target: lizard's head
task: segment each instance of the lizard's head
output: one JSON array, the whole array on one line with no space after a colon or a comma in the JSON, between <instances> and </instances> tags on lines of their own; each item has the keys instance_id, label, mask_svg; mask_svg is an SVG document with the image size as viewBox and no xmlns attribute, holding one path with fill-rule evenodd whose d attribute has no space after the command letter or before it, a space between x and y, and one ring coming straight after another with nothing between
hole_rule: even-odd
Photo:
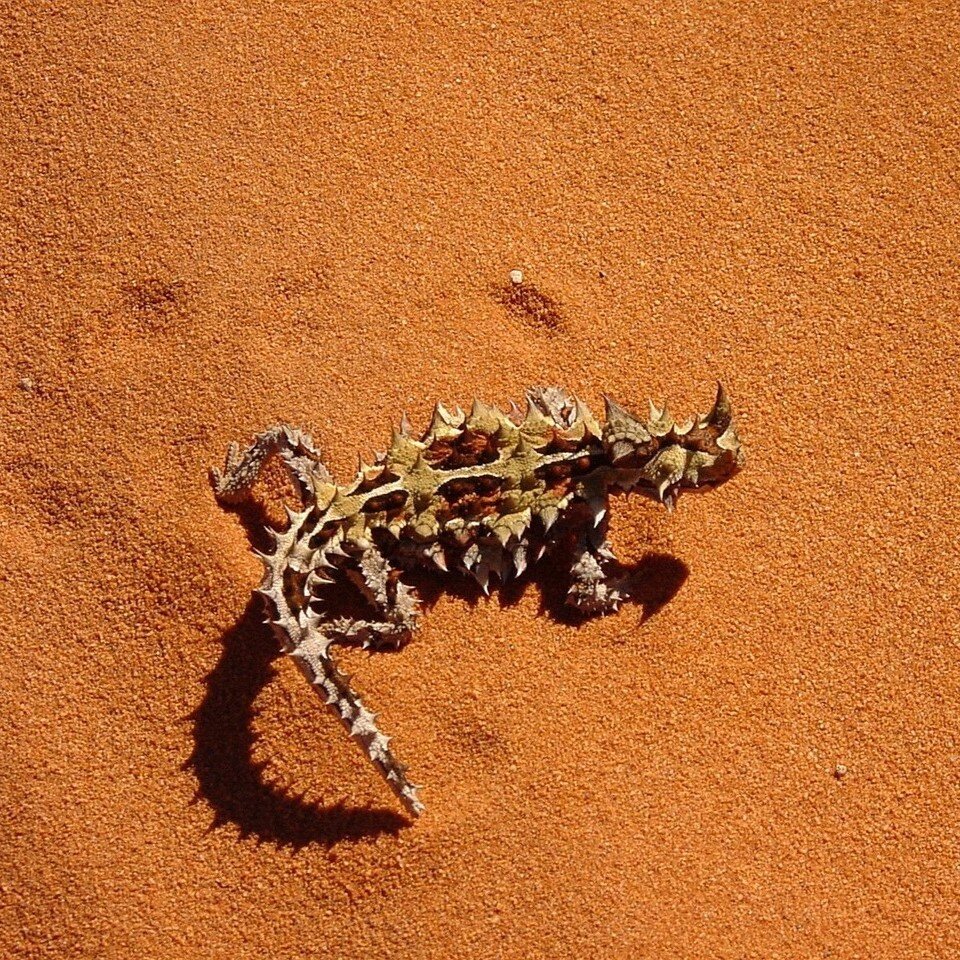
<instances>
[{"instance_id":1,"label":"lizard's head","mask_svg":"<svg viewBox=\"0 0 960 960\"><path fill-rule=\"evenodd\" d=\"M612 466L620 472L620 484L627 489L638 489L661 501L671 508L682 490L700 490L719 485L737 472L745 461L733 421L731 406L722 385L718 385L716 400L710 412L685 423L677 424L666 408L658 409L651 400L649 418L642 420L606 397L606 418L602 438Z\"/></svg>"}]
</instances>

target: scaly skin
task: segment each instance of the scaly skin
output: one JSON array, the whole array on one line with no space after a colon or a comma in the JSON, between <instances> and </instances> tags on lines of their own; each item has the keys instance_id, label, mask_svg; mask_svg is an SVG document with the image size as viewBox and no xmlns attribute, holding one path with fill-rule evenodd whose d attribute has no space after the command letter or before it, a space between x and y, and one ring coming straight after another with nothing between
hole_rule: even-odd
<instances>
[{"instance_id":1,"label":"scaly skin","mask_svg":"<svg viewBox=\"0 0 960 960\"><path fill-rule=\"evenodd\" d=\"M743 459L728 400L721 386L711 412L681 426L651 402L649 418L640 419L608 399L603 427L580 401L559 388L530 389L524 418L475 402L469 415L436 406L430 427L420 440L413 437L405 416L387 451L346 486L336 486L308 435L284 424L261 433L243 453L232 444L223 471L210 471L217 500L227 505L247 499L263 465L270 457L280 457L302 496L302 512L289 511L289 524L284 531L269 530L276 546L271 554L259 554L266 570L260 588L272 612L271 622L283 646L378 769L411 815L419 816L424 806L374 719L337 666L330 649L337 643L379 648L401 646L417 627L418 599L401 574L417 566L470 573L487 593L493 576L504 582L544 556L564 555L571 576L567 602L589 615L616 611L627 589L606 572L614 558L606 539L609 495L639 490L672 508L680 490L716 486L738 471ZM335 614L345 583L354 586L369 608L368 618Z\"/></svg>"}]
</instances>

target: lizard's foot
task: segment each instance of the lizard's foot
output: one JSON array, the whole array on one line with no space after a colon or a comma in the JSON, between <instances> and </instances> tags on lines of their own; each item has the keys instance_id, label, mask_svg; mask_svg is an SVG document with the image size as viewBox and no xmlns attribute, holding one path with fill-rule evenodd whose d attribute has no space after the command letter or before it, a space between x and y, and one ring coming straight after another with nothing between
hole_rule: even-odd
<instances>
[{"instance_id":1,"label":"lizard's foot","mask_svg":"<svg viewBox=\"0 0 960 960\"><path fill-rule=\"evenodd\" d=\"M597 557L593 553L585 551L579 555L571 570L572 580L566 599L567 604L589 615L607 614L617 611L623 598L623 592L619 583L608 580Z\"/></svg>"},{"instance_id":2,"label":"lizard's foot","mask_svg":"<svg viewBox=\"0 0 960 960\"><path fill-rule=\"evenodd\" d=\"M398 649L411 639L412 629L402 624L345 617L340 617L327 622L324 627L325 634L337 643L378 651Z\"/></svg>"},{"instance_id":3,"label":"lizard's foot","mask_svg":"<svg viewBox=\"0 0 960 960\"><path fill-rule=\"evenodd\" d=\"M600 583L588 588L578 584L571 587L566 599L566 603L587 614L592 615L609 614L617 611L623 598L619 590L604 583Z\"/></svg>"}]
</instances>

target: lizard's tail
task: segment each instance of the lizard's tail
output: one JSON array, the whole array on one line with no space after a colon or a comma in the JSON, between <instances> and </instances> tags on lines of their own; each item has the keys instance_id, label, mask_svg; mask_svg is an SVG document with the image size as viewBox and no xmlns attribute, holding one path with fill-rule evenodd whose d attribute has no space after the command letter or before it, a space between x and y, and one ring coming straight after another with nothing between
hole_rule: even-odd
<instances>
[{"instance_id":1,"label":"lizard's tail","mask_svg":"<svg viewBox=\"0 0 960 960\"><path fill-rule=\"evenodd\" d=\"M300 528L310 514L308 510L298 514L290 511L290 526L285 532L271 531L276 545L274 554L258 554L264 565L264 576L259 591L276 610L276 619L269 620L288 655L295 661L310 683L323 698L328 708L338 716L352 738L358 743L411 815L417 818L424 808L417 796L417 786L407 779L405 766L398 762L389 748L389 739L377 727L374 714L364 706L358 694L350 687L349 678L339 670L330 653L332 643L349 637L352 631L366 628L365 622L334 621L326 623L305 607L290 603L284 590L284 573L293 562L299 569L306 560L307 540L299 537Z\"/></svg>"},{"instance_id":2,"label":"lizard's tail","mask_svg":"<svg viewBox=\"0 0 960 960\"><path fill-rule=\"evenodd\" d=\"M376 716L364 706L359 696L350 686L349 677L341 672L330 655L331 638L325 636L311 624L307 627L305 638L288 653L325 702L328 708L337 715L352 738L358 743L411 815L417 818L424 808L417 795L417 787L407 779L405 766L397 761L389 747L389 738L380 731L376 724Z\"/></svg>"}]
</instances>

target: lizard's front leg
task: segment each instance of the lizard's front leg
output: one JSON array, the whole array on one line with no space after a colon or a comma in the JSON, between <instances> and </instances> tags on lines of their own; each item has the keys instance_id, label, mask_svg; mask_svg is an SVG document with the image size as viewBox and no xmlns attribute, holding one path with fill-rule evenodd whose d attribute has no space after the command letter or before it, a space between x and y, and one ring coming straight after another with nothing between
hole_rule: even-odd
<instances>
[{"instance_id":1,"label":"lizard's front leg","mask_svg":"<svg viewBox=\"0 0 960 960\"><path fill-rule=\"evenodd\" d=\"M622 581L611 579L604 567L605 562L616 560L607 540L606 503L592 505L591 515L599 517L599 521L586 532L578 536L571 562L571 584L566 597L566 603L589 615L610 613L616 611L623 598L624 592Z\"/></svg>"},{"instance_id":2,"label":"lizard's front leg","mask_svg":"<svg viewBox=\"0 0 960 960\"><path fill-rule=\"evenodd\" d=\"M364 546L357 561L356 568L349 569L348 574L375 612L378 619L366 622L367 635L362 638L363 645L377 648L398 647L409 640L418 625L418 601L414 589L401 581L399 571L394 568L373 543Z\"/></svg>"}]
</instances>

